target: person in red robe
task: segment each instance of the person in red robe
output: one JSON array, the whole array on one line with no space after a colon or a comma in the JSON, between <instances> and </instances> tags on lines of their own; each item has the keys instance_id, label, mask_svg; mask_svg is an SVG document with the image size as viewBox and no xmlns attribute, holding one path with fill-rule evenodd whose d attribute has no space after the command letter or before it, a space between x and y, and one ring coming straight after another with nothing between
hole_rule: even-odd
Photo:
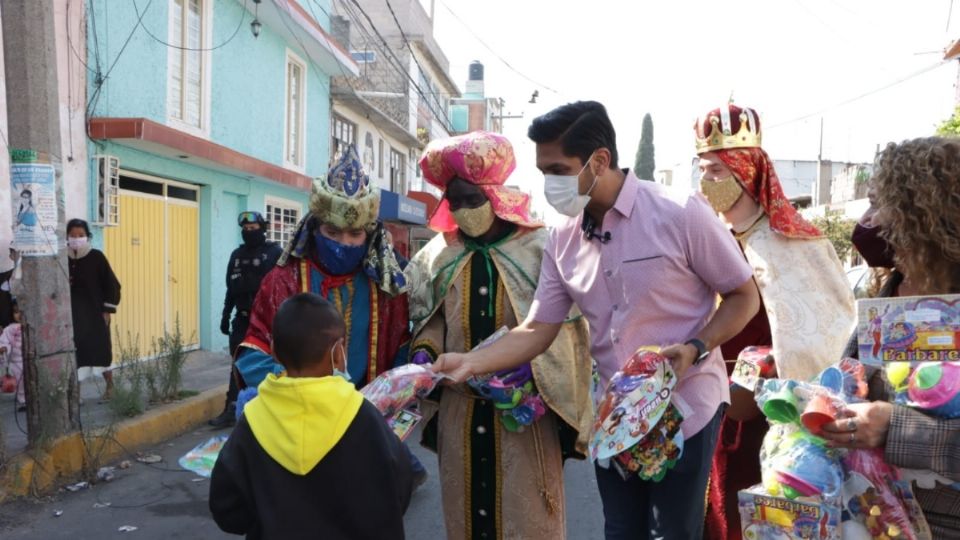
<instances>
[{"instance_id":1,"label":"person in red robe","mask_svg":"<svg viewBox=\"0 0 960 540\"><path fill-rule=\"evenodd\" d=\"M248 331L237 352L237 367L247 387L256 386L270 373L278 373L283 370L273 357L271 349L273 318L283 301L300 292L314 292L334 304L347 323L347 371L355 385L362 387L381 373L407 360L410 337L406 285L402 270L405 263L394 250L391 235L378 220L380 193L363 170L355 150L351 145L325 178L315 180L310 201L310 212L299 224L296 232L273 269L264 279L254 302Z\"/></svg>"}]
</instances>

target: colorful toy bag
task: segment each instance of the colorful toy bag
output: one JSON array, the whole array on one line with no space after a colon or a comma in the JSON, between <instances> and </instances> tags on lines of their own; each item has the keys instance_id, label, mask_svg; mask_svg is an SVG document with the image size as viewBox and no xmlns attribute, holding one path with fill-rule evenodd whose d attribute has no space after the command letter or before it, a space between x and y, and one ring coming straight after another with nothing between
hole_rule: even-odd
<instances>
[{"instance_id":1,"label":"colorful toy bag","mask_svg":"<svg viewBox=\"0 0 960 540\"><path fill-rule=\"evenodd\" d=\"M916 363L932 361L960 361L960 295L942 295L936 296L867 299L858 300L858 327L859 357L862 362L869 365L880 365L897 361Z\"/></svg>"},{"instance_id":2,"label":"colorful toy bag","mask_svg":"<svg viewBox=\"0 0 960 540\"><path fill-rule=\"evenodd\" d=\"M641 348L633 354L609 382L597 408L597 413L589 444L590 457L602 466L611 464L625 477L636 473L641 479L658 481L674 466L681 456L684 442L680 426L683 418L679 409L671 403L677 378L668 360L650 348Z\"/></svg>"},{"instance_id":3,"label":"colorful toy bag","mask_svg":"<svg viewBox=\"0 0 960 540\"><path fill-rule=\"evenodd\" d=\"M930 536L928 526L913 497L909 483L900 480L899 471L885 463L881 453L875 451L851 450L830 447L818 435L824 424L836 420L846 404L862 400L867 392L864 367L855 360L847 359L828 368L810 382L772 379L763 381L757 394L757 402L771 424L761 451L762 484L740 492L739 499L744 538L751 539L848 538L882 540L928 540Z\"/></svg>"},{"instance_id":4,"label":"colorful toy bag","mask_svg":"<svg viewBox=\"0 0 960 540\"><path fill-rule=\"evenodd\" d=\"M755 391L759 383L762 379L771 377L775 369L775 364L770 347L759 347L753 346L745 348L739 355L730 379L734 384L751 391Z\"/></svg>"},{"instance_id":5,"label":"colorful toy bag","mask_svg":"<svg viewBox=\"0 0 960 540\"><path fill-rule=\"evenodd\" d=\"M536 388L529 366L523 366L512 372L473 377L467 381L468 386L481 396L492 401L495 408L499 410L501 423L510 432L521 432L528 426L534 423L546 413L546 407ZM475 351L484 348L499 340L510 331L507 327L502 327L472 349Z\"/></svg>"},{"instance_id":6,"label":"colorful toy bag","mask_svg":"<svg viewBox=\"0 0 960 540\"><path fill-rule=\"evenodd\" d=\"M418 400L428 396L444 376L435 373L427 366L416 364L406 364L383 373L360 390L366 399L376 406L386 419L388 424L401 439L405 439L422 418L418 413L412 411Z\"/></svg>"}]
</instances>

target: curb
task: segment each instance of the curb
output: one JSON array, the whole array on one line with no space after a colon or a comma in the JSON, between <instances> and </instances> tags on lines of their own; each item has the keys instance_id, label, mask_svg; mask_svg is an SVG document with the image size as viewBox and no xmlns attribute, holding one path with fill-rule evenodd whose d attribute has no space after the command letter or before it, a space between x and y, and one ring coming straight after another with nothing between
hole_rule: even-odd
<instances>
[{"instance_id":1,"label":"curb","mask_svg":"<svg viewBox=\"0 0 960 540\"><path fill-rule=\"evenodd\" d=\"M0 473L0 503L10 498L49 492L62 483L79 477L85 467L103 466L139 449L160 443L185 433L213 417L222 409L227 385L221 385L184 400L164 405L147 411L142 415L116 423L112 437L104 436L102 429L90 434L85 444L84 438L79 431L55 440L45 451L18 454L9 459ZM87 463L88 452L94 455L93 463Z\"/></svg>"}]
</instances>

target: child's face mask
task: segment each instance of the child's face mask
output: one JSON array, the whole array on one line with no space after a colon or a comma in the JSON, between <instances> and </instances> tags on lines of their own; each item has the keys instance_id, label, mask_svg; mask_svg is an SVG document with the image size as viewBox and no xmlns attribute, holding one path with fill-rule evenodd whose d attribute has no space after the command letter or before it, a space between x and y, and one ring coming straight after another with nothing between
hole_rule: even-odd
<instances>
[{"instance_id":1,"label":"child's face mask","mask_svg":"<svg viewBox=\"0 0 960 540\"><path fill-rule=\"evenodd\" d=\"M338 347L343 351L343 365L346 370L347 363L346 352L343 340L339 340L332 348L330 354L333 376L339 376L350 383L351 377L348 371L342 371L337 368L337 364L334 359L334 353Z\"/></svg>"}]
</instances>

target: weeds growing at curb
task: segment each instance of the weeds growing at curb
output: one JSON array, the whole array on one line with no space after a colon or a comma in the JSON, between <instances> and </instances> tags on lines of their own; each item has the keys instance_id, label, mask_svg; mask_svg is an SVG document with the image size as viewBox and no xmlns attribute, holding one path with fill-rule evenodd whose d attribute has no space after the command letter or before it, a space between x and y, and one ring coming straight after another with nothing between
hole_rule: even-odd
<instances>
[{"instance_id":1,"label":"weeds growing at curb","mask_svg":"<svg viewBox=\"0 0 960 540\"><path fill-rule=\"evenodd\" d=\"M140 359L139 335L135 337L128 333L126 341L121 340L118 331L119 366L113 370L114 386L109 403L109 409L115 418L133 417L143 413L146 407L144 396L145 381L146 377Z\"/></svg>"},{"instance_id":2,"label":"weeds growing at curb","mask_svg":"<svg viewBox=\"0 0 960 540\"><path fill-rule=\"evenodd\" d=\"M183 398L182 385L182 371L187 358L186 347L178 316L172 333L164 332L163 337L153 340L151 347L151 353L149 359L142 359L139 344L139 335L135 338L128 334L126 341L121 342L118 335L120 358L119 365L114 371L114 391L109 405L115 418L133 417L143 413L149 404L170 402Z\"/></svg>"}]
</instances>

